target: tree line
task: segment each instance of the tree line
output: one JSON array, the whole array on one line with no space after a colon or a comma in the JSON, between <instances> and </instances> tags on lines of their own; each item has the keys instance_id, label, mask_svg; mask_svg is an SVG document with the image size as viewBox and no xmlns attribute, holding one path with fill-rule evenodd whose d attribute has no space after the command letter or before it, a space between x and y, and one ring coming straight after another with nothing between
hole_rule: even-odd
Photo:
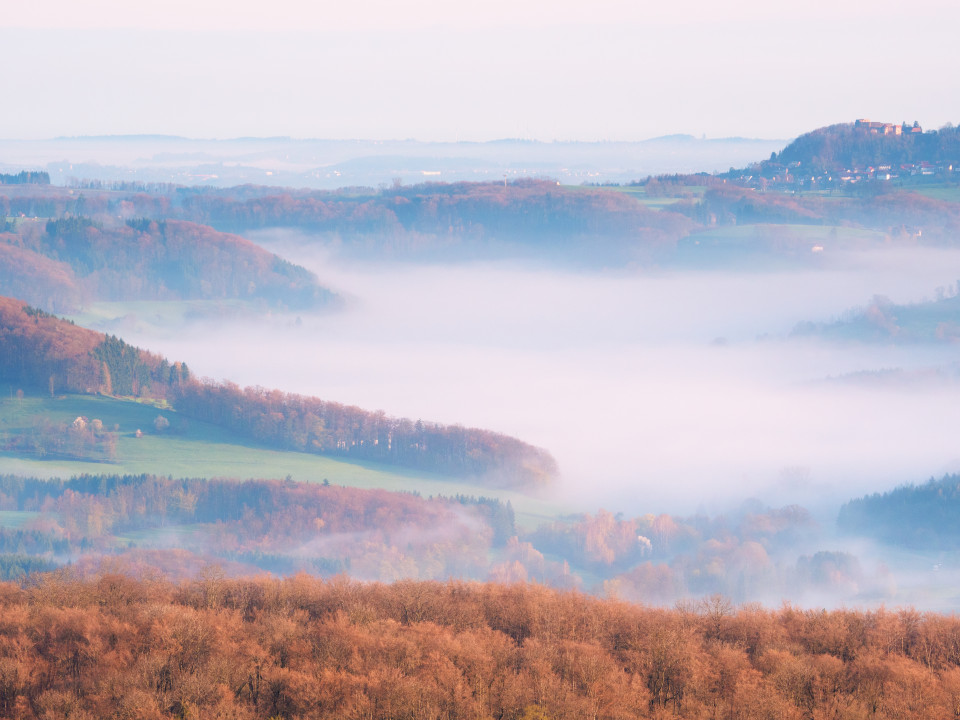
<instances>
[{"instance_id":1,"label":"tree line","mask_svg":"<svg viewBox=\"0 0 960 720\"><path fill-rule=\"evenodd\" d=\"M498 252L541 251L545 248L585 261L620 262L661 257L694 227L687 217L673 212L651 210L627 195L599 188L567 188L550 181L520 180L509 183L435 183L386 189L347 189L332 192L249 186L222 189L185 187L112 190L89 189L78 196L52 192L47 196L0 196L0 214L60 219L70 216L87 216L109 228L119 217L136 223L133 228L141 231L149 225L143 220L188 222L223 232L243 232L265 228L297 228L340 242L342 251L405 256L431 256L438 253L475 254L492 249Z\"/></svg>"},{"instance_id":2,"label":"tree line","mask_svg":"<svg viewBox=\"0 0 960 720\"><path fill-rule=\"evenodd\" d=\"M548 452L511 437L486 430L391 417L380 411L371 411L321 399L256 387L243 388L228 382L197 381L176 387L174 402L177 410L185 415L213 423L270 445L301 451L394 464L434 472L483 477L489 484L506 486L543 485L557 473L556 463Z\"/></svg>"},{"instance_id":3,"label":"tree line","mask_svg":"<svg viewBox=\"0 0 960 720\"><path fill-rule=\"evenodd\" d=\"M283 575L303 571L324 575L343 573L367 579L486 577L492 562L487 558L516 534L511 508L494 499L469 497L425 499L410 493L341 487L322 483L297 483L280 480L249 480L178 478L148 475L83 475L64 480L0 476L0 509L32 513L21 527L0 533L0 558L27 555L58 562L86 562L103 554L125 556L131 548L131 533L138 548L168 551L161 563L174 577L188 574L169 547L188 552L184 561L226 562L237 566L239 572L271 571Z\"/></svg>"},{"instance_id":4,"label":"tree line","mask_svg":"<svg viewBox=\"0 0 960 720\"><path fill-rule=\"evenodd\" d=\"M960 529L955 520L960 510L960 475L948 474L939 479L930 478L925 484L908 484L884 493L876 493L848 501L841 507L838 518L838 528L848 533L872 538L885 543L920 550L951 551L960 548Z\"/></svg>"},{"instance_id":5,"label":"tree line","mask_svg":"<svg viewBox=\"0 0 960 720\"><path fill-rule=\"evenodd\" d=\"M0 185L20 185L25 184L50 185L50 177L48 172L44 171L28 171L24 170L14 174L0 173Z\"/></svg>"},{"instance_id":6,"label":"tree line","mask_svg":"<svg viewBox=\"0 0 960 720\"><path fill-rule=\"evenodd\" d=\"M756 508L741 515L685 518L663 514L627 518L604 511L545 524L533 531L518 530L511 505L495 498L464 496L423 498L411 493L339 487L322 482L177 478L148 475L85 475L62 481L0 475L0 510L32 513L13 535L0 536L0 555L28 555L89 565L105 554L134 560L149 551L149 564L175 577L191 576L190 567L210 561L230 565L233 575L265 570L285 576L302 570L326 576L342 572L367 580L426 579L469 579L505 582L533 581L558 588L582 588L603 596L661 605L722 593L738 602L768 597L892 600L889 574L875 574L849 553L822 549L822 539L809 515L803 508Z\"/></svg>"}]
</instances>

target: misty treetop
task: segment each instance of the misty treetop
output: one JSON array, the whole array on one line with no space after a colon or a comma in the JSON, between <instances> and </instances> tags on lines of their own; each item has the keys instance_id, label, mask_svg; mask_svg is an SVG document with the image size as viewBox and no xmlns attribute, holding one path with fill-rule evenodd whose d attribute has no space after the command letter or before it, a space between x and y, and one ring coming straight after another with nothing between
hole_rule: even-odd
<instances>
[{"instance_id":1,"label":"misty treetop","mask_svg":"<svg viewBox=\"0 0 960 720\"><path fill-rule=\"evenodd\" d=\"M722 593L740 603L773 597L802 599L810 592L818 598L892 600L882 587L885 581L848 552L816 550L820 536L807 511L797 507L751 509L734 516L682 517L663 514L628 518L605 511L557 520L530 532L516 527L512 505L496 498L464 496L423 498L413 493L341 487L320 482L179 478L150 475L86 475L65 479L43 479L0 475L0 555L24 555L91 568L108 556L150 565L174 578L192 577L207 562L225 563L235 575L265 570L285 576L302 570L327 576L343 573L369 580L393 581L404 578L493 580L499 582L534 581L562 589L579 588L624 600L669 606L681 600ZM16 527L2 528L7 512L23 514Z\"/></svg>"},{"instance_id":2,"label":"misty treetop","mask_svg":"<svg viewBox=\"0 0 960 720\"><path fill-rule=\"evenodd\" d=\"M351 488L319 483L298 483L280 480L177 479L147 475L84 475L61 481L0 475L0 511L18 511L34 515L19 528L0 530L0 554L26 554L64 563L91 560L104 554L126 555L133 548L162 551L175 548L206 559L231 563L246 571L266 570L283 574L306 571L328 575L343 573L374 580L463 577L485 578L493 565L494 549L508 544L496 535L514 536L511 510L492 498L423 498L410 493ZM177 576L189 571L177 567L176 556L161 559L161 565ZM510 512L509 527L493 528L492 521Z\"/></svg>"},{"instance_id":3,"label":"misty treetop","mask_svg":"<svg viewBox=\"0 0 960 720\"><path fill-rule=\"evenodd\" d=\"M930 343L953 343L960 339L960 283L947 287L941 286L935 289L935 299L911 303L895 303L886 296L876 295L865 305L851 308L839 319L826 323L802 323L795 327L793 335L819 335L830 339L907 344ZM937 374L954 375L949 369L925 370L912 373L921 377ZM899 370L894 373L901 377L908 377L911 373ZM885 374L892 376L894 371Z\"/></svg>"},{"instance_id":4,"label":"misty treetop","mask_svg":"<svg viewBox=\"0 0 960 720\"><path fill-rule=\"evenodd\" d=\"M960 549L960 524L956 521L960 515L960 475L946 475L938 480L931 478L927 483L919 485L906 485L884 493L876 493L849 501L840 508L837 525L845 532L875 539L888 544L923 550L954 551Z\"/></svg>"}]
</instances>

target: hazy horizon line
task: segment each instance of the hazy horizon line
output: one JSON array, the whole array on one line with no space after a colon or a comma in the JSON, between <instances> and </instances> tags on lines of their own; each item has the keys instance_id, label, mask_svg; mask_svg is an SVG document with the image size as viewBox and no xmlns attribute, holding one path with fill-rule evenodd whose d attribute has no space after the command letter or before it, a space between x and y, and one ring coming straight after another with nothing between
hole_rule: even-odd
<instances>
[{"instance_id":1,"label":"hazy horizon line","mask_svg":"<svg viewBox=\"0 0 960 720\"><path fill-rule=\"evenodd\" d=\"M450 140L392 137L301 137L286 135L245 135L226 137L201 137L162 133L133 133L60 135L49 137L0 137L0 142L44 142L98 140L171 140L194 142L247 142L251 141L272 142L322 142L399 143L451 145L484 145L513 143L520 144L565 145L614 145L618 144L631 145L670 140L702 142L790 142L793 138L732 136L711 137L704 134L699 137L689 133L670 133L637 140L617 139L551 139L516 137L496 137L484 140Z\"/></svg>"}]
</instances>

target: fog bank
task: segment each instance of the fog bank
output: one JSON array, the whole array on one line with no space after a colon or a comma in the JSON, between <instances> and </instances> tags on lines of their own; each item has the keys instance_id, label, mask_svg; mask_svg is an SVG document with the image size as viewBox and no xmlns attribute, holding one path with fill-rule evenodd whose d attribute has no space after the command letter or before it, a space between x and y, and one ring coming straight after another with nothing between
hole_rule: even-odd
<instances>
[{"instance_id":1,"label":"fog bank","mask_svg":"<svg viewBox=\"0 0 960 720\"><path fill-rule=\"evenodd\" d=\"M401 416L494 429L550 449L561 465L563 490L573 506L589 511L601 506L626 513L710 511L753 495L778 506L793 501L814 507L960 468L954 429L960 421L960 384L947 379L903 385L821 382L853 373L951 366L955 356L950 346L839 345L788 336L798 321L828 321L882 293L897 302L918 301L957 279L960 254L933 251L848 257L821 269L790 273L630 272L583 274L505 264L376 266L337 261L320 246L303 244L297 236L274 233L254 238L274 251L317 272L322 282L351 299L342 314L284 315L192 325L169 333L139 322L122 332L126 340L187 362L196 374L317 396Z\"/></svg>"}]
</instances>

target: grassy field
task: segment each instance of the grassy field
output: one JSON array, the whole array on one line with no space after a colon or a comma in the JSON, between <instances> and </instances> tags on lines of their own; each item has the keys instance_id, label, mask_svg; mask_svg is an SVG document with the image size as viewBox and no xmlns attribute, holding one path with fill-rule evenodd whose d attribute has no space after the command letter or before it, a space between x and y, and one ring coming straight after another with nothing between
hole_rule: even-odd
<instances>
[{"instance_id":1,"label":"grassy field","mask_svg":"<svg viewBox=\"0 0 960 720\"><path fill-rule=\"evenodd\" d=\"M682 200L684 198L676 197L671 197L664 195L647 195L647 189L639 185L619 185L611 189L629 195L645 205L652 207L666 207ZM686 196L699 197L707 191L707 185L684 185L681 190Z\"/></svg>"},{"instance_id":2,"label":"grassy field","mask_svg":"<svg viewBox=\"0 0 960 720\"><path fill-rule=\"evenodd\" d=\"M841 253L865 251L881 247L888 241L885 233L859 228L796 224L772 224L760 223L718 227L694 233L679 241L676 261L680 266L710 269L771 270L787 271L801 267L822 267Z\"/></svg>"},{"instance_id":3,"label":"grassy field","mask_svg":"<svg viewBox=\"0 0 960 720\"><path fill-rule=\"evenodd\" d=\"M30 428L38 418L47 418L51 423L71 422L79 416L101 420L106 429L118 428L117 458L110 463L75 460L48 459L0 454L0 473L28 474L43 477L64 477L86 473L152 474L185 477L263 478L268 479L289 477L302 482L328 482L338 485L419 493L423 496L462 494L493 497L511 501L517 514L517 522L525 527L535 526L570 509L516 492L494 489L467 480L370 462L350 462L308 453L271 449L246 442L215 425L181 417L175 411L133 401L96 396L70 395L55 398L31 396L18 400L8 388L0 388L5 393L0 402L0 437ZM170 421L172 432L156 433L153 421L161 414ZM139 428L143 437L135 437Z\"/></svg>"},{"instance_id":4,"label":"grassy field","mask_svg":"<svg viewBox=\"0 0 960 720\"><path fill-rule=\"evenodd\" d=\"M606 190L612 192L616 192L628 195L643 205L651 209L661 210L679 202L684 198L663 196L648 196L644 187L640 186L609 186L569 185L565 189L586 191L591 190ZM707 190L706 186L684 186L682 190L693 196L700 196Z\"/></svg>"},{"instance_id":5,"label":"grassy field","mask_svg":"<svg viewBox=\"0 0 960 720\"><path fill-rule=\"evenodd\" d=\"M745 224L743 225L716 227L696 234L696 237L711 237L729 239L745 239L755 237L759 234L772 235L781 233L789 236L813 240L828 240L833 239L839 241L858 239L884 240L886 236L883 232L860 228L828 225L786 224Z\"/></svg>"},{"instance_id":6,"label":"grassy field","mask_svg":"<svg viewBox=\"0 0 960 720\"><path fill-rule=\"evenodd\" d=\"M253 304L239 300L172 300L161 301L95 302L77 313L66 317L81 326L108 332L117 332L150 329L177 329L189 320L231 318L257 312L258 308Z\"/></svg>"},{"instance_id":7,"label":"grassy field","mask_svg":"<svg viewBox=\"0 0 960 720\"><path fill-rule=\"evenodd\" d=\"M859 228L824 225L784 224L746 224L740 225L718 227L695 233L684 239L687 243L699 241L701 245L735 248L740 247L754 249L757 243L767 244L771 250L782 249L795 245L810 245L804 249L811 250L814 245L820 245L826 250L833 251L849 249L861 249L868 245L877 246L886 241L887 237L883 232Z\"/></svg>"},{"instance_id":8,"label":"grassy field","mask_svg":"<svg viewBox=\"0 0 960 720\"><path fill-rule=\"evenodd\" d=\"M960 202L960 185L942 185L938 186L918 186L911 189L921 195L935 199L953 202Z\"/></svg>"}]
</instances>

